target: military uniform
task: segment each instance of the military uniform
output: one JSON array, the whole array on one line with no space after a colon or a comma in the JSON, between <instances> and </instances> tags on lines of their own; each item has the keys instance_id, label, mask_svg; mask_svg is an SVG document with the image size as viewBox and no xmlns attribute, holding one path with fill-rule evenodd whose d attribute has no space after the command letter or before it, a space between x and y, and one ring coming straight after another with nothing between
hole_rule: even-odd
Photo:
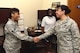
<instances>
[{"instance_id":1,"label":"military uniform","mask_svg":"<svg viewBox=\"0 0 80 53\"><path fill-rule=\"evenodd\" d=\"M21 33L18 27L18 24L10 19L9 19L4 28L5 36L5 38L3 46L5 50L6 53L20 53L21 44L21 40L32 41L33 41L33 38L29 36L28 35L26 30L24 30L25 32L25 34Z\"/></svg>"},{"instance_id":2,"label":"military uniform","mask_svg":"<svg viewBox=\"0 0 80 53\"><path fill-rule=\"evenodd\" d=\"M76 22L69 17L67 17L66 20L63 21L59 20L56 22L55 27L50 30L46 33L39 36L40 39L44 39L44 38L49 36L50 35L54 33L57 35L57 52L60 53L79 53L80 49L80 33L77 25Z\"/></svg>"}]
</instances>

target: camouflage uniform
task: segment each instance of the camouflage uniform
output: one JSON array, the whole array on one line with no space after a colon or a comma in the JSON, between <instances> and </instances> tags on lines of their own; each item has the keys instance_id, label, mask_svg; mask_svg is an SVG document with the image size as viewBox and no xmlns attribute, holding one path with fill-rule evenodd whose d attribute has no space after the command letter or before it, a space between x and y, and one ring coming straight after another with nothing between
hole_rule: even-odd
<instances>
[{"instance_id":1,"label":"camouflage uniform","mask_svg":"<svg viewBox=\"0 0 80 53\"><path fill-rule=\"evenodd\" d=\"M65 19L62 23L61 20L58 20L55 25L55 27L50 30L46 33L39 36L40 39L44 39L44 38L49 36L50 35L54 33L57 35L57 52L60 53L79 53L80 47L80 33L77 25L75 21L68 17L67 16L66 21Z\"/></svg>"},{"instance_id":2,"label":"camouflage uniform","mask_svg":"<svg viewBox=\"0 0 80 53\"><path fill-rule=\"evenodd\" d=\"M4 47L6 53L20 53L21 44L21 40L32 41L33 41L33 38L29 36L28 35L26 30L24 30L25 32L25 34L21 33L18 27L18 24L10 19L9 19L5 26L4 30L5 29L4 33L5 31L5 38L3 47Z\"/></svg>"}]
</instances>

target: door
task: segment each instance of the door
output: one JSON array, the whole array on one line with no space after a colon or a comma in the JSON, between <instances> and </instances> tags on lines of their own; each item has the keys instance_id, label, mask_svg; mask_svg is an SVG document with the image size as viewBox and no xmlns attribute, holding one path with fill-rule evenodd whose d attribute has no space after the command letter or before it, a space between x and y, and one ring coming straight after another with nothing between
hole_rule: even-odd
<instances>
[{"instance_id":1,"label":"door","mask_svg":"<svg viewBox=\"0 0 80 53\"><path fill-rule=\"evenodd\" d=\"M80 5L80 0L68 0L68 5L71 10L70 17L76 21L79 27L80 30L80 8L77 8L77 6ZM80 7L80 6L79 6L79 7Z\"/></svg>"}]
</instances>

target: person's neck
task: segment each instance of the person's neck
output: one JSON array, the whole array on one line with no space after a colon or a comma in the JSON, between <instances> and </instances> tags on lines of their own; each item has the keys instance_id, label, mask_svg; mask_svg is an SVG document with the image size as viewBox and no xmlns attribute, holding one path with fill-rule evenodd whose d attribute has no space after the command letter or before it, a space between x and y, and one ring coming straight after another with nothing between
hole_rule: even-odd
<instances>
[{"instance_id":1,"label":"person's neck","mask_svg":"<svg viewBox=\"0 0 80 53\"><path fill-rule=\"evenodd\" d=\"M15 22L12 16L11 20Z\"/></svg>"},{"instance_id":2,"label":"person's neck","mask_svg":"<svg viewBox=\"0 0 80 53\"><path fill-rule=\"evenodd\" d=\"M62 15L61 20L63 21L68 17L66 15Z\"/></svg>"},{"instance_id":3,"label":"person's neck","mask_svg":"<svg viewBox=\"0 0 80 53\"><path fill-rule=\"evenodd\" d=\"M13 16L11 20L15 22L18 22L13 18Z\"/></svg>"},{"instance_id":4,"label":"person's neck","mask_svg":"<svg viewBox=\"0 0 80 53\"><path fill-rule=\"evenodd\" d=\"M52 17L52 15L49 15L49 17Z\"/></svg>"}]
</instances>

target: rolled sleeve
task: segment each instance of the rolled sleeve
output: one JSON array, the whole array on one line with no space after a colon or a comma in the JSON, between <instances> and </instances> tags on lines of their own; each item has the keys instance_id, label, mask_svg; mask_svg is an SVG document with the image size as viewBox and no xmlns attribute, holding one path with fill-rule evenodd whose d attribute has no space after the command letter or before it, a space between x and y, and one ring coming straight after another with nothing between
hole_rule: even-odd
<instances>
[{"instance_id":1,"label":"rolled sleeve","mask_svg":"<svg viewBox=\"0 0 80 53\"><path fill-rule=\"evenodd\" d=\"M22 40L31 41L33 41L33 37L30 37L27 32L21 33L19 29L17 28L14 29L13 25L8 24L5 26L9 33L13 35Z\"/></svg>"}]
</instances>

